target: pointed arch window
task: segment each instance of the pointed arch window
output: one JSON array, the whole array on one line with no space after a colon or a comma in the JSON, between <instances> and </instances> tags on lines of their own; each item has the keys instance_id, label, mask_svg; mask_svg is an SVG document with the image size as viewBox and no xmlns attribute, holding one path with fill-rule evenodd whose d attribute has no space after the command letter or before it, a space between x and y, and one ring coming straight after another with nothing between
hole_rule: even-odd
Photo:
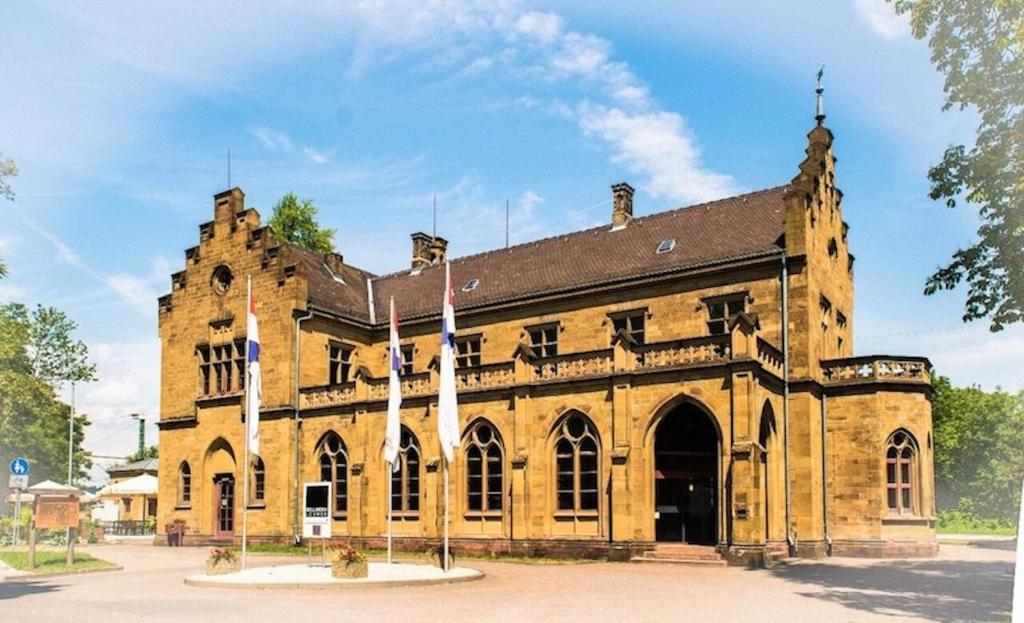
<instances>
[{"instance_id":1,"label":"pointed arch window","mask_svg":"<svg viewBox=\"0 0 1024 623\"><path fill-rule=\"evenodd\" d=\"M178 475L178 506L190 506L191 500L192 478L190 464L186 461L182 461L179 466Z\"/></svg>"},{"instance_id":2,"label":"pointed arch window","mask_svg":"<svg viewBox=\"0 0 1024 623\"><path fill-rule=\"evenodd\" d=\"M397 471L392 472L391 504L392 512L408 516L417 516L420 508L420 477L421 453L417 438L409 429L403 426L401 432L398 456L396 462L398 467Z\"/></svg>"},{"instance_id":3,"label":"pointed arch window","mask_svg":"<svg viewBox=\"0 0 1024 623\"><path fill-rule=\"evenodd\" d=\"M466 449L467 469L467 510L475 512L494 512L501 511L503 507L503 448L497 432L489 422L481 421L472 427L467 437Z\"/></svg>"},{"instance_id":4,"label":"pointed arch window","mask_svg":"<svg viewBox=\"0 0 1024 623\"><path fill-rule=\"evenodd\" d=\"M261 457L254 455L250 468L250 505L261 505L265 503L265 466Z\"/></svg>"},{"instance_id":5,"label":"pointed arch window","mask_svg":"<svg viewBox=\"0 0 1024 623\"><path fill-rule=\"evenodd\" d=\"M337 517L344 517L347 512L348 459L345 445L340 437L333 432L329 432L322 439L318 445L317 449L320 472L320 481L332 483L333 499L332 514Z\"/></svg>"},{"instance_id":6,"label":"pointed arch window","mask_svg":"<svg viewBox=\"0 0 1024 623\"><path fill-rule=\"evenodd\" d=\"M911 434L904 430L898 430L889 437L886 446L887 507L891 514L914 515L919 514L919 488L918 451L917 442Z\"/></svg>"},{"instance_id":7,"label":"pointed arch window","mask_svg":"<svg viewBox=\"0 0 1024 623\"><path fill-rule=\"evenodd\" d=\"M591 513L598 511L599 493L599 439L593 424L581 414L575 413L563 420L555 431L556 507L560 512Z\"/></svg>"}]
</instances>

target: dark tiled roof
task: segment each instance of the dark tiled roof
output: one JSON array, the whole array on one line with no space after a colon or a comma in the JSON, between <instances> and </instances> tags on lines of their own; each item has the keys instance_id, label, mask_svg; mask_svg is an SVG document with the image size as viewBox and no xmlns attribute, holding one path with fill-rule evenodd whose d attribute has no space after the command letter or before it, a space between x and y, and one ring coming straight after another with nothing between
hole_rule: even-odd
<instances>
[{"instance_id":1,"label":"dark tiled roof","mask_svg":"<svg viewBox=\"0 0 1024 623\"><path fill-rule=\"evenodd\" d=\"M780 239L784 232L784 196L787 185L634 219L626 228L613 232L608 225L451 260L452 283L456 291L456 308L476 307L637 277L761 255L780 250ZM400 318L411 319L440 313L444 274L443 266L429 266L414 276L408 270L380 277L346 265L345 287L335 281L319 255L302 251L310 279L310 298L313 305L368 321L366 278L371 278L377 322L385 322L388 297L393 295ZM675 248L665 253L655 253L660 241L675 239ZM461 291L467 280L479 279L478 287L469 292Z\"/></svg>"},{"instance_id":2,"label":"dark tiled roof","mask_svg":"<svg viewBox=\"0 0 1024 623\"><path fill-rule=\"evenodd\" d=\"M375 275L344 263L340 269L340 274L336 275L327 267L321 254L302 248L290 243L284 243L295 262L299 265L299 271L309 279L309 301L313 306L341 314L365 322L369 322L369 316L367 280ZM342 278L340 283L336 277Z\"/></svg>"}]
</instances>

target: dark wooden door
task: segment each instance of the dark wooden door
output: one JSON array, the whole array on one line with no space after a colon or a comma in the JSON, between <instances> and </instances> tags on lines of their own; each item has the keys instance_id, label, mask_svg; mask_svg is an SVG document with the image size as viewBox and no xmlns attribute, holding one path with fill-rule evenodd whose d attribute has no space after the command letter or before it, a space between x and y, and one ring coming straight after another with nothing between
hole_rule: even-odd
<instances>
[{"instance_id":1,"label":"dark wooden door","mask_svg":"<svg viewBox=\"0 0 1024 623\"><path fill-rule=\"evenodd\" d=\"M234 534L234 491L235 487L233 475L217 475L214 480L214 499L215 503L214 516L214 535L218 538L232 538Z\"/></svg>"}]
</instances>

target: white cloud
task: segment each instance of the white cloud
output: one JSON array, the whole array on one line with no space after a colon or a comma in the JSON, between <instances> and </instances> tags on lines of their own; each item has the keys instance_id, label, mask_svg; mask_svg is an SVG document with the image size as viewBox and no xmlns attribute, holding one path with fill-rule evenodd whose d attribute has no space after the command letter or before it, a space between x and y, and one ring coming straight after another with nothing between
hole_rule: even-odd
<instances>
[{"instance_id":1,"label":"white cloud","mask_svg":"<svg viewBox=\"0 0 1024 623\"><path fill-rule=\"evenodd\" d=\"M543 43L551 43L562 34L564 20L557 14L546 12L529 11L519 16L515 21L512 29L514 34L533 38Z\"/></svg>"},{"instance_id":2,"label":"white cloud","mask_svg":"<svg viewBox=\"0 0 1024 623\"><path fill-rule=\"evenodd\" d=\"M897 15L892 3L885 0L854 0L854 6L859 18L874 32L885 39L896 39L910 36L909 15Z\"/></svg>"},{"instance_id":3,"label":"white cloud","mask_svg":"<svg viewBox=\"0 0 1024 623\"><path fill-rule=\"evenodd\" d=\"M303 147L303 152L310 161L315 164L323 164L328 162L329 158L326 154L310 146Z\"/></svg>"},{"instance_id":4,"label":"white cloud","mask_svg":"<svg viewBox=\"0 0 1024 623\"><path fill-rule=\"evenodd\" d=\"M264 126L253 126L248 128L248 132L259 140L267 149L281 149L285 151L289 151L293 148L289 137L286 133Z\"/></svg>"},{"instance_id":5,"label":"white cloud","mask_svg":"<svg viewBox=\"0 0 1024 623\"><path fill-rule=\"evenodd\" d=\"M619 108L584 103L580 108L580 124L584 131L610 142L615 148L614 160L623 164L632 172L646 176L644 189L654 197L662 197L684 202L702 202L736 193L736 188L731 177L713 172L702 167L699 160L699 151L681 116L675 113L661 111L642 113L628 113Z\"/></svg>"}]
</instances>

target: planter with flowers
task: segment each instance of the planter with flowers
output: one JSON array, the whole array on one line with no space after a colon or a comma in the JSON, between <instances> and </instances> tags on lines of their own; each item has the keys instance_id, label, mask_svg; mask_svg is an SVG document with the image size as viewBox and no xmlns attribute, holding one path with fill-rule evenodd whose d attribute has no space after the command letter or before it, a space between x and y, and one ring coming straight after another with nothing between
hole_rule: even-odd
<instances>
[{"instance_id":1,"label":"planter with flowers","mask_svg":"<svg viewBox=\"0 0 1024 623\"><path fill-rule=\"evenodd\" d=\"M333 577L347 579L365 578L368 574L368 563L365 555L347 544L331 544L330 549L330 558Z\"/></svg>"},{"instance_id":2,"label":"planter with flowers","mask_svg":"<svg viewBox=\"0 0 1024 623\"><path fill-rule=\"evenodd\" d=\"M227 548L215 548L211 550L206 562L206 571L207 575L219 575L236 572L240 570L240 561L233 551Z\"/></svg>"}]
</instances>

